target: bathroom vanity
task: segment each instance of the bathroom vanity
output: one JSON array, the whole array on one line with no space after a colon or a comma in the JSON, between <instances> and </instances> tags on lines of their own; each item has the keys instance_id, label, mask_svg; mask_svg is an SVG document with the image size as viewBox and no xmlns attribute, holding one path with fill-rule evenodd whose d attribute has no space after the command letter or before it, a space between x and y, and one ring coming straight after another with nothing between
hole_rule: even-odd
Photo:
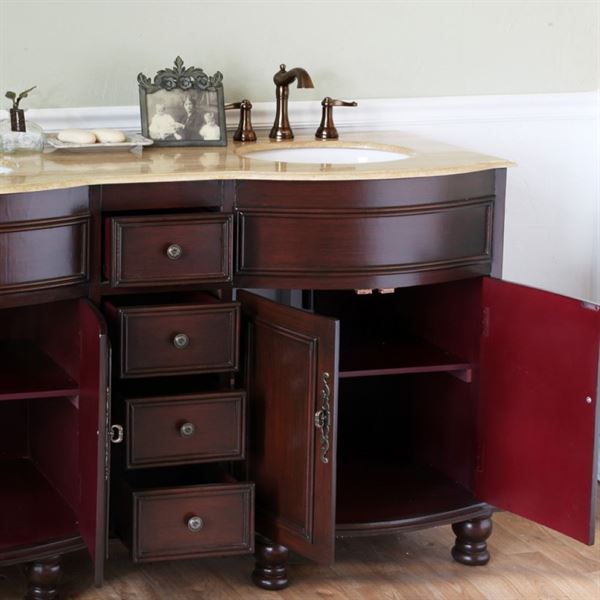
<instances>
[{"instance_id":1,"label":"bathroom vanity","mask_svg":"<svg viewBox=\"0 0 600 600\"><path fill-rule=\"evenodd\" d=\"M0 181L0 426L0 565L27 563L30 598L54 598L60 574L60 555L86 546L95 564L96 582L101 584L109 534L121 537L136 562L257 552L254 583L269 590L286 587L288 549L323 564L333 562L335 537L383 534L451 523L457 538L451 555L466 565L486 564L493 509L509 510L592 544L600 307L501 280L506 161L414 140L401 141L411 149L409 158L385 163L346 165L308 165L254 160L242 144L221 148L152 149L139 156L126 154L43 156ZM367 137L389 145L395 137L379 134Z\"/></svg>"}]
</instances>

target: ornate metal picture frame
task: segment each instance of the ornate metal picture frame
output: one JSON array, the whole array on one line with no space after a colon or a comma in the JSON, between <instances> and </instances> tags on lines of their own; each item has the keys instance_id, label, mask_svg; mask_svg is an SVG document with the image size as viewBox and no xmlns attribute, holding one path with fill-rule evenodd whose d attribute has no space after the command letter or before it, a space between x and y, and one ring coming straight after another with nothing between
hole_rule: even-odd
<instances>
[{"instance_id":1,"label":"ornate metal picture frame","mask_svg":"<svg viewBox=\"0 0 600 600\"><path fill-rule=\"evenodd\" d=\"M218 71L212 76L207 75L201 68L185 67L182 59L178 56L174 62L174 68L161 69L152 79L139 72L137 79L139 86L142 134L153 140L155 146L223 146L227 145L223 84L223 74Z\"/></svg>"}]
</instances>

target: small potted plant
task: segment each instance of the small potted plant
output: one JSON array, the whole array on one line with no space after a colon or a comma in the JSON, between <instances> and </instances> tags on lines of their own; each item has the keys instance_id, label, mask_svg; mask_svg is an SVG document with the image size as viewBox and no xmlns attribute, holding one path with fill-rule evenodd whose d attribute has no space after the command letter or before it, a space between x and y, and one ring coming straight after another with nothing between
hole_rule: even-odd
<instances>
[{"instance_id":1,"label":"small potted plant","mask_svg":"<svg viewBox=\"0 0 600 600\"><path fill-rule=\"evenodd\" d=\"M11 120L0 123L0 151L7 153L19 151L30 151L39 152L43 150L45 138L42 128L38 125L32 122L26 123L25 112L20 106L21 101L28 97L29 93L37 87L34 86L19 93L8 91L5 93L5 97L12 101L12 106L9 110Z\"/></svg>"},{"instance_id":2,"label":"small potted plant","mask_svg":"<svg viewBox=\"0 0 600 600\"><path fill-rule=\"evenodd\" d=\"M18 94L12 91L6 91L5 97L11 100L13 104L10 111L11 131L25 132L26 128L25 115L24 110L19 108L19 104L24 98L28 97L29 92L35 89L38 86L34 86Z\"/></svg>"}]
</instances>

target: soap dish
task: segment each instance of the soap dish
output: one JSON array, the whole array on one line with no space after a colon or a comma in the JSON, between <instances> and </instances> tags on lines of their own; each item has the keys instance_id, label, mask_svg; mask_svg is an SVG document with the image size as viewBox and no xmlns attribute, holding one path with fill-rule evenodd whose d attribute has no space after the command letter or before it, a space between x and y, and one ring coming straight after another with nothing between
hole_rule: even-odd
<instances>
[{"instance_id":1,"label":"soap dish","mask_svg":"<svg viewBox=\"0 0 600 600\"><path fill-rule=\"evenodd\" d=\"M54 150L81 152L123 151L128 151L154 144L152 140L136 133L126 133L126 141L113 143L101 142L82 144L62 141L57 138L56 134L49 134L47 137L47 144Z\"/></svg>"}]
</instances>

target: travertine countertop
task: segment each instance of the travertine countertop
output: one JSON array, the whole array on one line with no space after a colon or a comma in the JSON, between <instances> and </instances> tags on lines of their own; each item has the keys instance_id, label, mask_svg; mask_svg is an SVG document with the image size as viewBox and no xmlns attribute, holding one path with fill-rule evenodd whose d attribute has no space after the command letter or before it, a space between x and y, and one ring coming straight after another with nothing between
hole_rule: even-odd
<instances>
[{"instance_id":1,"label":"travertine countertop","mask_svg":"<svg viewBox=\"0 0 600 600\"><path fill-rule=\"evenodd\" d=\"M275 142L262 135L256 143L239 143L230 141L227 147L212 148L190 147L176 148L150 147L139 153L112 151L82 153L57 151L49 153L26 155L0 155L0 167L11 169L9 173L0 174L0 193L35 191L101 184L229 179L295 180L344 180L389 179L446 175L508 167L514 165L510 161L465 150L402 132L355 132L342 134L339 141L316 142L312 136L300 135L291 142ZM250 149L315 145L362 146L385 150L390 148L410 154L409 158L388 162L345 165L280 163L253 159L243 155Z\"/></svg>"}]
</instances>

